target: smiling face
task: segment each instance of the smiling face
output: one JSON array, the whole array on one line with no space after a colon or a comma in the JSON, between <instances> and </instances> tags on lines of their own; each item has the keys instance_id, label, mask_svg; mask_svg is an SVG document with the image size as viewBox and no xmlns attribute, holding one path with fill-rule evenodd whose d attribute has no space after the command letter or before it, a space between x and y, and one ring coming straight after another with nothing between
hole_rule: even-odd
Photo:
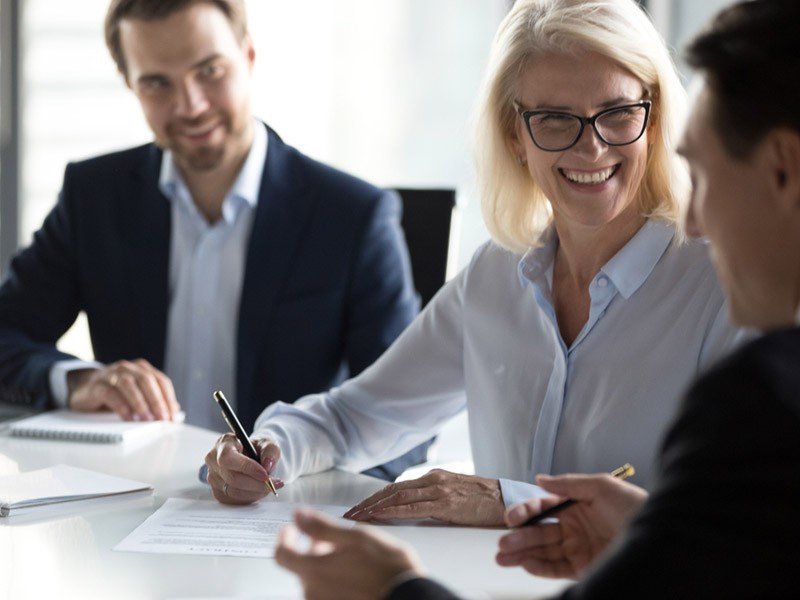
<instances>
[{"instance_id":1,"label":"smiling face","mask_svg":"<svg viewBox=\"0 0 800 600\"><path fill-rule=\"evenodd\" d=\"M791 324L797 307L800 282L800 195L797 190L800 167L800 134L776 130L754 145L749 156L742 159L732 157L723 144L713 122L715 111L713 93L699 80L694 84L693 105L678 151L689 160L692 183L692 193L686 224L687 234L694 236L706 236L711 244L711 257L727 297L732 318L741 325L769 329Z\"/></svg>"},{"instance_id":2,"label":"smiling face","mask_svg":"<svg viewBox=\"0 0 800 600\"><path fill-rule=\"evenodd\" d=\"M518 117L511 143L514 153L525 159L531 176L550 201L557 227L575 227L601 228L611 223L618 224L640 221L641 217L637 201L637 195L645 170L648 152L648 130L634 143L623 146L609 146L600 140L592 127L586 126L578 142L571 148L558 152L543 151L534 145L522 119ZM585 117L593 115L607 108L639 102L645 95L643 85L635 76L606 57L592 51L577 55L563 54L548 54L530 63L520 76L516 101L526 110L550 110L570 113Z\"/></svg>"},{"instance_id":3,"label":"smiling face","mask_svg":"<svg viewBox=\"0 0 800 600\"><path fill-rule=\"evenodd\" d=\"M249 37L239 42L224 14L211 4L200 2L160 20L148 21L124 19L120 24L120 39L127 69L126 81L138 98L159 146L172 151L178 164L183 170L206 171L240 160L248 151L252 135L249 81L254 58L254 52Z\"/></svg>"}]
</instances>

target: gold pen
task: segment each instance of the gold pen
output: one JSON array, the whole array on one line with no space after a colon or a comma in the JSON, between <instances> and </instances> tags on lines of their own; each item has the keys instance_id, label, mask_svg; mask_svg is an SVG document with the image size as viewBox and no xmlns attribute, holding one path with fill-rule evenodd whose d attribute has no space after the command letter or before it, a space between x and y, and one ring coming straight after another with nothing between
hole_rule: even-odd
<instances>
[{"instance_id":1,"label":"gold pen","mask_svg":"<svg viewBox=\"0 0 800 600\"><path fill-rule=\"evenodd\" d=\"M260 464L260 458L258 453L251 441L245 433L241 423L228 402L224 395L221 391L215 391L212 396L219 406L226 422L231 430L240 442L246 455ZM267 489L277 496L277 490L269 474L266 483Z\"/></svg>"},{"instance_id":2,"label":"gold pen","mask_svg":"<svg viewBox=\"0 0 800 600\"><path fill-rule=\"evenodd\" d=\"M611 472L611 476L624 480L634 475L635 475L635 468L629 463L627 463L622 466L618 468Z\"/></svg>"}]
</instances>

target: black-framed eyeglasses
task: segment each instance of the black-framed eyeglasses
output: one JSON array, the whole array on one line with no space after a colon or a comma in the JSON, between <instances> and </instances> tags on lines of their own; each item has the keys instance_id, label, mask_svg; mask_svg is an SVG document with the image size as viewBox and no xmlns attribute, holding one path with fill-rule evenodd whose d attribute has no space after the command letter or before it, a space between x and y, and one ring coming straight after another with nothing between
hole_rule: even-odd
<instances>
[{"instance_id":1,"label":"black-framed eyeglasses","mask_svg":"<svg viewBox=\"0 0 800 600\"><path fill-rule=\"evenodd\" d=\"M586 126L590 125L600 140L610 146L621 146L630 144L638 140L646 129L652 103L647 99L635 103L607 108L589 117L584 117L565 112L542 110L524 110L517 101L514 106L525 123L533 143L542 150L554 152L567 150L576 144L581 137Z\"/></svg>"}]
</instances>

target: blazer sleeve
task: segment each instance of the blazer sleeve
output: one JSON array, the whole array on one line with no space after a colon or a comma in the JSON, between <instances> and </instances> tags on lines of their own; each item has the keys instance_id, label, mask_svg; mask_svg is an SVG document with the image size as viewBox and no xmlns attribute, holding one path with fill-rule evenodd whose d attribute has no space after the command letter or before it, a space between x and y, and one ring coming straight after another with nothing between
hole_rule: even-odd
<instances>
[{"instance_id":1,"label":"blazer sleeve","mask_svg":"<svg viewBox=\"0 0 800 600\"><path fill-rule=\"evenodd\" d=\"M394 587L386 597L386 600L459 600L459 597L437 582L427 578L420 577L408 580Z\"/></svg>"},{"instance_id":2,"label":"blazer sleeve","mask_svg":"<svg viewBox=\"0 0 800 600\"><path fill-rule=\"evenodd\" d=\"M693 388L676 423L665 440L661 476L649 500L613 552L578 585L568 590L562 598L577 599L617 597L668 598L724 598L793 597L800 586L800 557L796 549L800 526L796 516L800 495L800 419L783 398L780 375L760 352L749 350L702 379ZM800 386L795 387L793 396L796 404Z\"/></svg>"},{"instance_id":3,"label":"blazer sleeve","mask_svg":"<svg viewBox=\"0 0 800 600\"><path fill-rule=\"evenodd\" d=\"M348 290L348 307L345 338L346 352L350 376L357 375L374 362L391 344L414 318L419 309L419 303L412 280L410 262L404 236L400 225L401 205L399 197L393 192L383 191L366 216L356 254L352 277Z\"/></svg>"},{"instance_id":4,"label":"blazer sleeve","mask_svg":"<svg viewBox=\"0 0 800 600\"><path fill-rule=\"evenodd\" d=\"M70 166L68 167L63 187L56 205L46 218L41 229L35 233L33 243L14 257L0 288L0 399L41 408L52 406L48 376L50 368L57 361L76 358L56 350L55 343L74 322L81 308L74 244L74 222L68 208Z\"/></svg>"}]
</instances>

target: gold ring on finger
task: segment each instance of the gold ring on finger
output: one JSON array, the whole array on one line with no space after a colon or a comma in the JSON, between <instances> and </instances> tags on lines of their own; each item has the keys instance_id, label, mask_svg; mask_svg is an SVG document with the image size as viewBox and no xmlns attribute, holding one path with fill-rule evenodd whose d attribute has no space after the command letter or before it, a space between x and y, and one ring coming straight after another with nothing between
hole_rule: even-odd
<instances>
[{"instance_id":1,"label":"gold ring on finger","mask_svg":"<svg viewBox=\"0 0 800 600\"><path fill-rule=\"evenodd\" d=\"M119 381L119 375L116 373L112 373L108 378L108 382L111 387L116 387Z\"/></svg>"}]
</instances>

